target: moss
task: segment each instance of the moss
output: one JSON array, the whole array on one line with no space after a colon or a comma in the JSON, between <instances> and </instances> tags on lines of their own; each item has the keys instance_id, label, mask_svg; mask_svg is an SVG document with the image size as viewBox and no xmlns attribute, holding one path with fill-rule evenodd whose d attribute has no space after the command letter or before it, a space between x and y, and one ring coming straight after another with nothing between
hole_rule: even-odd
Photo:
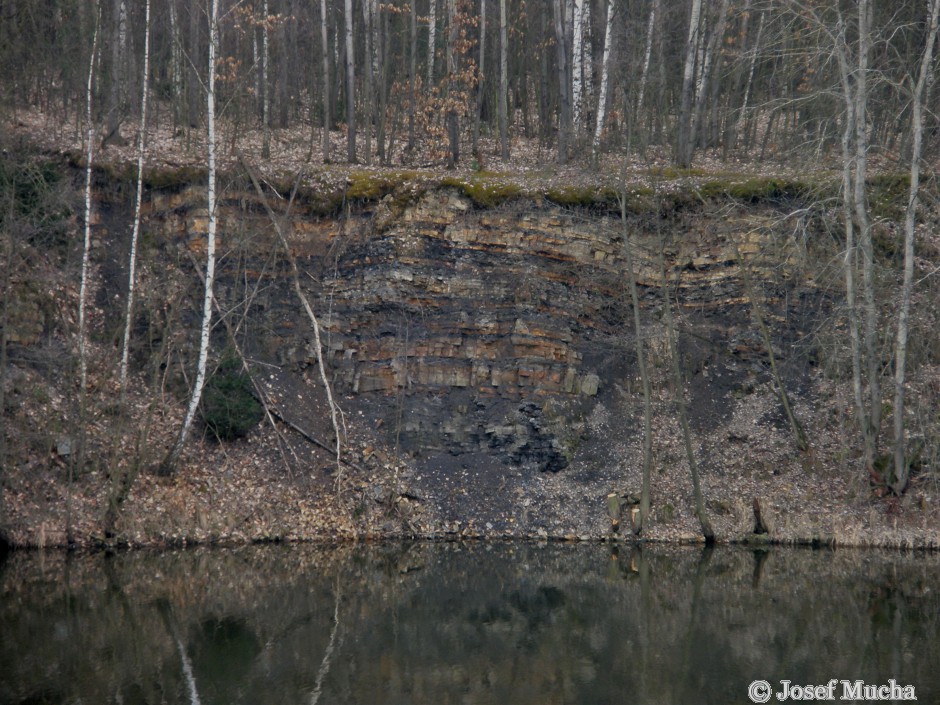
<instances>
[{"instance_id":1,"label":"moss","mask_svg":"<svg viewBox=\"0 0 940 705\"><path fill-rule=\"evenodd\" d=\"M447 176L441 179L440 186L456 188L469 198L479 207L489 208L497 206L518 196L523 192L520 185L510 182L504 178L494 177L493 172L480 172L467 178L452 176Z\"/></svg>"},{"instance_id":2,"label":"moss","mask_svg":"<svg viewBox=\"0 0 940 705\"><path fill-rule=\"evenodd\" d=\"M708 181L699 186L696 190L703 198L708 199L723 197L750 203L754 203L770 200L790 200L803 198L809 195L814 189L809 183L787 179L768 177L753 177L742 181L724 180L714 180Z\"/></svg>"},{"instance_id":3,"label":"moss","mask_svg":"<svg viewBox=\"0 0 940 705\"><path fill-rule=\"evenodd\" d=\"M561 206L567 206L593 208L607 210L619 210L619 191L611 187L604 186L600 187L588 186L559 186L550 188L545 193L546 199ZM628 195L628 201L641 190L652 192L648 189L639 189L633 188Z\"/></svg>"}]
</instances>

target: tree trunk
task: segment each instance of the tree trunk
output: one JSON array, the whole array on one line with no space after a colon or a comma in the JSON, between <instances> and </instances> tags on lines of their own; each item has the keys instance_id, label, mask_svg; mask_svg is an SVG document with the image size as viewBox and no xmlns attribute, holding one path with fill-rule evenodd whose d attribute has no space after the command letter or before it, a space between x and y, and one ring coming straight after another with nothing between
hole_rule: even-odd
<instances>
[{"instance_id":1,"label":"tree trunk","mask_svg":"<svg viewBox=\"0 0 940 705\"><path fill-rule=\"evenodd\" d=\"M374 23L373 6L374 0L363 0L365 51L365 67L363 104L364 114L364 130L365 148L364 163L370 166L372 147L372 132L374 120L374 46Z\"/></svg>"},{"instance_id":2,"label":"tree trunk","mask_svg":"<svg viewBox=\"0 0 940 705\"><path fill-rule=\"evenodd\" d=\"M856 144L855 196L854 200L855 212L859 230L859 243L862 256L862 275L865 322L863 341L869 388L869 427L866 433L866 449L869 464L873 464L877 451L877 439L881 425L881 415L880 356L877 349L878 329L878 319L875 292L872 234L867 201L867 160L868 154L867 119L869 59L871 52L871 34L870 30L871 10L870 0L858 0L858 70L856 76L855 109Z\"/></svg>"},{"instance_id":3,"label":"tree trunk","mask_svg":"<svg viewBox=\"0 0 940 705\"><path fill-rule=\"evenodd\" d=\"M87 387L87 338L86 307L88 283L88 275L91 245L92 199L92 180L95 134L95 128L93 118L93 105L94 69L97 56L100 18L100 8L99 8L92 41L92 48L89 63L86 93L85 129L86 133L86 175L84 201L84 236L81 265L79 304L78 318L79 322L78 338L80 390L83 398Z\"/></svg>"},{"instance_id":4,"label":"tree trunk","mask_svg":"<svg viewBox=\"0 0 940 705\"><path fill-rule=\"evenodd\" d=\"M215 258L217 219L216 198L216 114L215 99L216 59L218 48L218 0L211 0L209 23L209 51L206 105L207 113L207 141L208 157L207 202L208 218L206 264L202 322L200 330L200 346L197 364L197 372L189 404L176 442L158 470L159 474L168 475L174 473L200 404L205 381L212 320L215 271Z\"/></svg>"},{"instance_id":5,"label":"tree trunk","mask_svg":"<svg viewBox=\"0 0 940 705\"><path fill-rule=\"evenodd\" d=\"M678 408L680 424L693 488L693 496L696 516L699 521L704 539L709 544L714 542L714 532L707 517L692 440L685 396L685 384L680 365L677 337L677 331L672 312L671 296L665 266L665 256L660 252L660 267L664 306L664 319L667 333L671 363L671 369L675 391L675 400Z\"/></svg>"},{"instance_id":6,"label":"tree trunk","mask_svg":"<svg viewBox=\"0 0 940 705\"><path fill-rule=\"evenodd\" d=\"M708 89L717 48L718 48L724 37L729 0L722 0L716 25L713 29L704 53L700 77L699 88L695 98L690 129L690 150L689 163L691 164L692 155L695 147L700 138L700 132L705 101L709 93Z\"/></svg>"},{"instance_id":7,"label":"tree trunk","mask_svg":"<svg viewBox=\"0 0 940 705\"><path fill-rule=\"evenodd\" d=\"M263 133L262 156L265 160L270 158L270 98L269 75L269 60L270 56L268 19L269 15L269 0L262 0L262 30L261 75L260 79L262 91L262 129Z\"/></svg>"},{"instance_id":8,"label":"tree trunk","mask_svg":"<svg viewBox=\"0 0 940 705\"><path fill-rule=\"evenodd\" d=\"M642 118L642 113L651 60L654 34L654 29L659 12L661 0L653 0L650 10L647 28L646 39L643 62L641 71L635 115L635 124L639 125Z\"/></svg>"},{"instance_id":9,"label":"tree trunk","mask_svg":"<svg viewBox=\"0 0 940 705\"><path fill-rule=\"evenodd\" d=\"M851 77L846 50L844 24L840 23L839 39L836 43L845 108L845 116L841 140L843 169L842 174L843 216L846 238L845 254L844 258L846 297L852 366L853 389L858 423L860 432L866 436L869 425L867 408L864 402L861 365L861 344L857 308L856 266L857 256L855 240L853 170L852 136L855 132L855 123L856 119Z\"/></svg>"},{"instance_id":10,"label":"tree trunk","mask_svg":"<svg viewBox=\"0 0 940 705\"><path fill-rule=\"evenodd\" d=\"M458 34L458 25L456 0L447 0L447 18L448 26L447 49L447 62L448 106L446 118L448 135L450 146L448 158L448 168L454 168L459 160L459 117L456 104L457 82L457 60L456 45Z\"/></svg>"},{"instance_id":11,"label":"tree trunk","mask_svg":"<svg viewBox=\"0 0 940 705\"><path fill-rule=\"evenodd\" d=\"M239 159L262 203L288 259L290 265L292 287L310 321L314 337L314 344L320 375L326 394L336 441L335 455L337 466L336 488L339 492L342 479L342 460L343 424L341 418L341 411L335 401L327 373L320 333L320 325L308 298L303 291L300 281L300 270L283 230L279 219L271 207L254 171L240 153ZM289 203L293 203L301 175L297 174Z\"/></svg>"},{"instance_id":12,"label":"tree trunk","mask_svg":"<svg viewBox=\"0 0 940 705\"><path fill-rule=\"evenodd\" d=\"M183 76L182 36L179 26L175 0L168 0L168 13L170 25L171 44L169 62L170 60L170 82L172 94L173 105L174 127L178 127L182 122L183 108L181 104L184 95Z\"/></svg>"},{"instance_id":13,"label":"tree trunk","mask_svg":"<svg viewBox=\"0 0 940 705\"><path fill-rule=\"evenodd\" d=\"M416 143L415 125L417 90L416 82L417 78L417 0L411 0L410 22L409 87L408 128L408 137L407 152L410 156L415 149Z\"/></svg>"},{"instance_id":14,"label":"tree trunk","mask_svg":"<svg viewBox=\"0 0 940 705\"><path fill-rule=\"evenodd\" d=\"M128 60L127 43L127 11L126 0L114 0L115 37L112 46L112 61L110 81L110 103L106 128L105 144L115 143L119 144L124 143L119 132L126 113L127 74L126 65Z\"/></svg>"},{"instance_id":15,"label":"tree trunk","mask_svg":"<svg viewBox=\"0 0 940 705\"><path fill-rule=\"evenodd\" d=\"M609 80L613 17L615 7L614 0L606 0L607 14L605 25L605 31L603 57L602 61L600 90L598 99L597 114L592 149L592 158L596 165L598 160L600 148L600 143L605 121Z\"/></svg>"},{"instance_id":16,"label":"tree trunk","mask_svg":"<svg viewBox=\"0 0 940 705\"><path fill-rule=\"evenodd\" d=\"M691 126L692 108L695 97L696 60L699 52L700 42L701 8L702 0L692 0L692 7L686 44L677 133L676 164L682 168L690 168L692 159L693 139L691 133Z\"/></svg>"},{"instance_id":17,"label":"tree trunk","mask_svg":"<svg viewBox=\"0 0 940 705\"><path fill-rule=\"evenodd\" d=\"M134 219L132 229L130 248L128 276L128 287L120 369L120 382L122 402L126 393L129 355L129 345L133 316L136 287L136 265L142 206L143 175L145 155L150 57L150 0L145 0L144 64L141 87L141 104L138 143L138 168Z\"/></svg>"},{"instance_id":18,"label":"tree trunk","mask_svg":"<svg viewBox=\"0 0 940 705\"><path fill-rule=\"evenodd\" d=\"M560 165L567 165L571 119L571 112L569 98L568 64L566 47L565 12L564 0L553 0L552 4L554 20L554 26L557 61L557 78L559 86L559 98L560 108L557 147L557 160Z\"/></svg>"},{"instance_id":19,"label":"tree trunk","mask_svg":"<svg viewBox=\"0 0 940 705\"><path fill-rule=\"evenodd\" d=\"M355 96L356 92L355 77L354 28L353 6L352 0L345 0L345 26L346 48L346 96L347 140L347 159L349 163L356 163L357 159L356 140L356 115Z\"/></svg>"},{"instance_id":20,"label":"tree trunk","mask_svg":"<svg viewBox=\"0 0 940 705\"><path fill-rule=\"evenodd\" d=\"M641 494L639 510L639 521L633 529L638 536L647 527L650 507L652 458L652 395L640 315L639 300L633 255L627 219L627 195L625 191L619 197L626 260L635 334L634 341L643 392L644 411L643 416L643 461Z\"/></svg>"},{"instance_id":21,"label":"tree trunk","mask_svg":"<svg viewBox=\"0 0 940 705\"><path fill-rule=\"evenodd\" d=\"M573 0L573 28L572 51L572 91L573 131L576 136L581 133L583 125L583 88L584 76L583 72L584 34L583 30L584 0Z\"/></svg>"},{"instance_id":22,"label":"tree trunk","mask_svg":"<svg viewBox=\"0 0 940 705\"><path fill-rule=\"evenodd\" d=\"M483 169L483 161L480 157L478 143L481 116L483 104L483 85L485 66L484 67L485 58L486 0L480 0L479 41L479 60L477 72L476 97L472 133L472 153L477 159L479 169Z\"/></svg>"},{"instance_id":23,"label":"tree trunk","mask_svg":"<svg viewBox=\"0 0 940 705\"><path fill-rule=\"evenodd\" d=\"M744 83L743 96L737 116L732 127L725 133L725 150L736 147L738 137L747 114L758 53L760 49L766 14L761 12L754 44L748 53L750 54L747 65L747 77Z\"/></svg>"},{"instance_id":24,"label":"tree trunk","mask_svg":"<svg viewBox=\"0 0 940 705\"><path fill-rule=\"evenodd\" d=\"M328 32L328 20L326 0L320 0L321 19L322 71L323 132L321 138L323 159L324 163L328 163L332 160L330 156L331 148L330 139L331 117L331 105L330 70Z\"/></svg>"},{"instance_id":25,"label":"tree trunk","mask_svg":"<svg viewBox=\"0 0 940 705\"><path fill-rule=\"evenodd\" d=\"M436 26L437 24L436 11L437 0L429 0L428 29L428 45L426 90L430 90L434 84L435 76L436 34Z\"/></svg>"},{"instance_id":26,"label":"tree trunk","mask_svg":"<svg viewBox=\"0 0 940 705\"><path fill-rule=\"evenodd\" d=\"M923 143L925 95L932 72L933 54L940 12L940 0L930 0L927 38L911 103L911 122L912 142L909 193L905 221L903 278L895 350L894 452L894 476L891 488L898 496L905 491L909 481L909 464L906 452L906 439L904 415L907 352L910 309L913 287L916 223L920 181L920 162L922 157Z\"/></svg>"},{"instance_id":27,"label":"tree trunk","mask_svg":"<svg viewBox=\"0 0 940 705\"><path fill-rule=\"evenodd\" d=\"M508 54L507 25L506 0L499 0L500 4L500 80L498 114L501 148L501 157L503 161L508 161L510 154L508 135Z\"/></svg>"}]
</instances>

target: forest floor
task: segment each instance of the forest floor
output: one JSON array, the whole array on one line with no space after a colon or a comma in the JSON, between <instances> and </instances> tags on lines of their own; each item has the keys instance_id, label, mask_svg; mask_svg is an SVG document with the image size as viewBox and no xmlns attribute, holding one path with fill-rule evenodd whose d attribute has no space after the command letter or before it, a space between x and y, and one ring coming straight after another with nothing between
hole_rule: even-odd
<instances>
[{"instance_id":1,"label":"forest floor","mask_svg":"<svg viewBox=\"0 0 940 705\"><path fill-rule=\"evenodd\" d=\"M224 444L196 437L185 452L177 474L164 479L142 467L123 511L117 543L136 546L259 541L361 539L414 536L440 539L494 537L572 540L612 538L603 496L586 497L560 474L541 477L528 494L468 498L462 508L464 520L441 522L440 497L424 488L412 465L391 446L377 442L370 418L349 415L343 463L296 432L297 427L328 445L332 430L320 387L269 374L266 385L272 408L289 395L293 417L263 423L240 442ZM767 430L767 451L762 458L740 457L732 461L734 439L712 449L727 456L729 466L704 481L719 541L766 540L752 535L752 498L760 497L774 542L940 549L940 476L937 472L916 474L909 491L901 498L880 497L847 459L835 436L800 456L782 448L778 433ZM21 464L4 470L3 510L6 539L21 546L104 545L116 540L102 535L101 520L107 506L110 482L106 468L95 467L69 481L70 453L57 446L28 454ZM514 140L509 164L494 157L484 167L498 179L538 190L557 186L597 188L599 182L648 184L652 173L664 187L683 179L750 175L807 176L806 165L745 159L723 162L714 155L697 158L695 170L673 171L666 150L650 150L643 160L605 154L597 167L585 155L562 168L537 141ZM222 131L222 168L234 168L239 150L271 179L317 168L318 184L332 178L341 187L353 172L372 167L346 165L342 133L334 134L331 164L323 164L318 131L302 127L293 132L273 131L270 159L262 159L259 133L243 133L233 141L233 130ZM699 541L684 463L664 467L655 477L654 520L643 538L654 541ZM164 119L147 139L150 168L179 169L204 166L205 141L201 131L178 132ZM74 153L84 149L77 126L46 114L17 112L7 130L45 151ZM102 413L87 426L90 442L112 454L131 453L136 442L135 428L115 434L114 421ZM153 420L152 447L167 447L178 427L183 409L169 406ZM60 387L27 412L38 426L49 409L66 414L73 391ZM98 150L95 161L119 166L137 163L135 139ZM828 406L840 410L833 424L845 426L852 399L842 389L833 391ZM421 166L409 169L438 179L444 164L429 147ZM10 389L42 384L37 374L19 371ZM539 501L556 503L549 522L531 520ZM679 448L676 428L663 425L657 444ZM481 165L468 158L455 174L471 178ZM101 362L102 376L91 383L107 390L113 370ZM72 306L78 293L75 287L63 294L63 305ZM496 141L481 138L484 154L496 153ZM102 361L114 353L103 347L91 352ZM590 469L575 464L567 473L586 476ZM628 454L627 441L615 440L613 450ZM145 403L138 398L135 418L143 418ZM603 483L617 483L615 466ZM940 253L936 233L932 234L933 251ZM754 408L755 419L766 413L766 408ZM490 516L506 519L498 522L475 519ZM740 423L757 434L750 419ZM880 167L890 169L892 160L884 158ZM593 419L603 432L604 418ZM672 511L662 513L668 497ZM815 429L819 438L831 429ZM771 393L760 403L773 404Z\"/></svg>"}]
</instances>

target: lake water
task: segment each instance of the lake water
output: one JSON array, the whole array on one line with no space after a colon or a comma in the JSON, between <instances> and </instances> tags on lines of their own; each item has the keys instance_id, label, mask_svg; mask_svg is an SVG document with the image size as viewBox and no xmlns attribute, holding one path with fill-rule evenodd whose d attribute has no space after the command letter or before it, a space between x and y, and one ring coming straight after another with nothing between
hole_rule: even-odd
<instances>
[{"instance_id":1,"label":"lake water","mask_svg":"<svg viewBox=\"0 0 940 705\"><path fill-rule=\"evenodd\" d=\"M287 704L530 705L615 703L685 705L749 703L748 684L763 679L777 692L783 679L801 685L823 685L832 679L914 687L919 703L940 703L940 555L883 552L717 549L509 543L415 544L324 547L276 546L75 556L53 553L14 554L0 568L0 704ZM837 684L832 692L839 702L845 686Z\"/></svg>"}]
</instances>

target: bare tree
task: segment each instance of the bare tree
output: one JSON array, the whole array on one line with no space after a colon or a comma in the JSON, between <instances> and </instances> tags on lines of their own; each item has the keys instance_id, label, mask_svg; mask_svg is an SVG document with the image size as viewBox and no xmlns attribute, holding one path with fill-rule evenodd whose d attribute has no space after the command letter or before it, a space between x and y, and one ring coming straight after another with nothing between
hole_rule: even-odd
<instances>
[{"instance_id":1,"label":"bare tree","mask_svg":"<svg viewBox=\"0 0 940 705\"><path fill-rule=\"evenodd\" d=\"M508 160L510 155L508 135L508 52L507 25L506 0L499 0L500 4L500 74L498 116L501 145L501 157L504 161Z\"/></svg>"},{"instance_id":2,"label":"bare tree","mask_svg":"<svg viewBox=\"0 0 940 705\"><path fill-rule=\"evenodd\" d=\"M573 0L573 31L572 54L572 93L573 127L575 134L580 134L583 126L583 96L584 76L583 72L584 40L583 24L585 0Z\"/></svg>"},{"instance_id":3,"label":"bare tree","mask_svg":"<svg viewBox=\"0 0 940 705\"><path fill-rule=\"evenodd\" d=\"M356 91L355 76L355 65L353 11L352 0L345 0L346 73L346 101L347 135L347 160L351 163L357 162L356 143L356 116L355 95Z\"/></svg>"},{"instance_id":4,"label":"bare tree","mask_svg":"<svg viewBox=\"0 0 940 705\"><path fill-rule=\"evenodd\" d=\"M324 163L329 163L331 150L330 141L331 115L330 86L330 69L328 31L328 20L326 0L320 0L321 21L320 25L321 33L321 47L323 119L322 150Z\"/></svg>"},{"instance_id":5,"label":"bare tree","mask_svg":"<svg viewBox=\"0 0 940 705\"><path fill-rule=\"evenodd\" d=\"M642 113L652 54L654 30L659 13L661 0L653 0L651 6L648 20L644 56L641 70L635 114L636 115L635 122L639 122ZM605 39L605 53L607 43Z\"/></svg>"},{"instance_id":6,"label":"bare tree","mask_svg":"<svg viewBox=\"0 0 940 705\"><path fill-rule=\"evenodd\" d=\"M364 41L365 57L364 62L365 74L363 82L364 134L365 143L364 148L364 161L367 165L371 164L373 115L374 109L374 70L375 66L374 45L374 0L363 0L362 5L364 20Z\"/></svg>"},{"instance_id":7,"label":"bare tree","mask_svg":"<svg viewBox=\"0 0 940 705\"><path fill-rule=\"evenodd\" d=\"M692 443L692 437L685 395L685 383L680 364L677 330L673 315L670 288L666 272L664 252L660 252L660 270L664 305L663 310L668 342L671 369L675 391L675 399L678 409L686 456L693 488L694 510L706 542L711 544L714 540L714 533L706 513L697 462Z\"/></svg>"},{"instance_id":8,"label":"bare tree","mask_svg":"<svg viewBox=\"0 0 940 705\"><path fill-rule=\"evenodd\" d=\"M614 0L606 0L607 16L605 24L604 47L601 71L601 80L592 150L592 157L596 164L599 155L601 138L605 122L610 70L610 63L614 6Z\"/></svg>"},{"instance_id":9,"label":"bare tree","mask_svg":"<svg viewBox=\"0 0 940 705\"><path fill-rule=\"evenodd\" d=\"M139 125L137 177L134 219L132 229L128 269L128 287L120 369L120 383L122 395L126 393L129 356L129 346L136 290L136 275L137 253L141 220L143 181L146 139L150 57L150 0L145 0L144 65L141 86L141 104Z\"/></svg>"},{"instance_id":10,"label":"bare tree","mask_svg":"<svg viewBox=\"0 0 940 705\"><path fill-rule=\"evenodd\" d=\"M435 75L436 35L437 21L436 10L437 0L429 0L428 25L428 44L427 67L427 78L426 83L429 88L434 85Z\"/></svg>"},{"instance_id":11,"label":"bare tree","mask_svg":"<svg viewBox=\"0 0 940 705\"><path fill-rule=\"evenodd\" d=\"M702 8L702 0L692 0L691 12L685 51L683 75L680 97L679 115L677 129L676 164L681 167L686 168L691 166L693 145L692 124L692 109L695 98L696 76L695 70L701 42Z\"/></svg>"},{"instance_id":12,"label":"bare tree","mask_svg":"<svg viewBox=\"0 0 940 705\"><path fill-rule=\"evenodd\" d=\"M905 213L903 277L898 318L895 352L895 370L894 433L894 476L891 488L897 494L904 492L909 481L909 463L906 451L906 437L904 415L907 354L910 310L913 287L916 223L920 184L920 165L923 151L924 113L928 83L932 79L934 46L938 29L938 16L940 12L940 0L929 0L926 44L922 56L917 79L911 100L911 133L912 139L909 194Z\"/></svg>"},{"instance_id":13,"label":"bare tree","mask_svg":"<svg viewBox=\"0 0 940 705\"><path fill-rule=\"evenodd\" d=\"M93 115L93 91L95 75L95 64L97 59L100 9L96 4L96 19L89 62L86 93L85 129L86 149L86 174L84 200L84 237L81 267L79 303L79 325L78 338L80 387L83 397L87 386L87 332L86 309L91 242L92 202L92 180L95 134Z\"/></svg>"},{"instance_id":14,"label":"bare tree","mask_svg":"<svg viewBox=\"0 0 940 705\"><path fill-rule=\"evenodd\" d=\"M205 382L208 353L210 340L214 293L216 236L218 214L216 204L216 181L217 177L216 154L216 88L216 59L218 48L218 0L211 0L209 23L209 48L206 104L207 114L207 142L208 156L207 202L208 218L206 263L202 322L200 330L200 345L197 364L197 372L186 413L175 443L158 470L160 474L173 474L189 434L200 403Z\"/></svg>"},{"instance_id":15,"label":"bare tree","mask_svg":"<svg viewBox=\"0 0 940 705\"><path fill-rule=\"evenodd\" d=\"M560 105L557 150L557 162L562 165L567 164L571 126L571 115L568 62L565 20L566 14L564 0L552 0L554 27L557 61L557 78L559 86L559 101Z\"/></svg>"},{"instance_id":16,"label":"bare tree","mask_svg":"<svg viewBox=\"0 0 940 705\"><path fill-rule=\"evenodd\" d=\"M480 127L480 121L483 104L483 85L485 65L486 37L486 0L480 0L479 39L479 44L475 109L474 108L472 139L472 153L478 157L478 142ZM483 168L482 160L478 158L478 168Z\"/></svg>"},{"instance_id":17,"label":"bare tree","mask_svg":"<svg viewBox=\"0 0 940 705\"><path fill-rule=\"evenodd\" d=\"M459 116L457 110L457 46L459 23L456 0L447 0L447 15L448 29L446 54L448 95L446 117L447 129L450 145L447 162L449 168L453 168L459 161Z\"/></svg>"},{"instance_id":18,"label":"bare tree","mask_svg":"<svg viewBox=\"0 0 940 705\"><path fill-rule=\"evenodd\" d=\"M652 392L642 329L634 258L627 217L627 195L625 190L618 197L623 231L624 251L626 258L629 288L633 313L634 333L634 347L637 358L643 392L643 456L642 481L638 523L633 529L638 536L647 526L650 507L652 456Z\"/></svg>"},{"instance_id":19,"label":"bare tree","mask_svg":"<svg viewBox=\"0 0 940 705\"><path fill-rule=\"evenodd\" d=\"M266 159L270 157L270 98L269 75L270 45L269 38L269 0L262 0L262 14L261 23L262 37L260 81L262 92L262 157Z\"/></svg>"}]
</instances>

